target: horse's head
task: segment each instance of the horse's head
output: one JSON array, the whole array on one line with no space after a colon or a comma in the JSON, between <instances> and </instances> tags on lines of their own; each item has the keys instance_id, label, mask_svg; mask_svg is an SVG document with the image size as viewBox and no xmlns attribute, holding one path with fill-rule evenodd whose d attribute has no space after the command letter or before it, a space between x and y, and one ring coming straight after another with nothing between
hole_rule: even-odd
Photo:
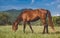
<instances>
[{"instance_id":1,"label":"horse's head","mask_svg":"<svg viewBox=\"0 0 60 38\"><path fill-rule=\"evenodd\" d=\"M17 22L14 22L12 26L12 30L15 31L18 29L18 25Z\"/></svg>"}]
</instances>

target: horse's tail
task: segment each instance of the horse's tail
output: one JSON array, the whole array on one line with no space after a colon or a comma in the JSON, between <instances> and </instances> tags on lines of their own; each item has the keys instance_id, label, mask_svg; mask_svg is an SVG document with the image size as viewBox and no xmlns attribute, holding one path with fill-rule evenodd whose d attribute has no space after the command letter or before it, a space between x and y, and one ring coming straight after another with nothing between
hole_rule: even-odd
<instances>
[{"instance_id":1,"label":"horse's tail","mask_svg":"<svg viewBox=\"0 0 60 38\"><path fill-rule=\"evenodd\" d=\"M52 29L55 30L54 25L53 23L51 14L49 10L47 10L48 21L49 25L49 27L50 25Z\"/></svg>"}]
</instances>

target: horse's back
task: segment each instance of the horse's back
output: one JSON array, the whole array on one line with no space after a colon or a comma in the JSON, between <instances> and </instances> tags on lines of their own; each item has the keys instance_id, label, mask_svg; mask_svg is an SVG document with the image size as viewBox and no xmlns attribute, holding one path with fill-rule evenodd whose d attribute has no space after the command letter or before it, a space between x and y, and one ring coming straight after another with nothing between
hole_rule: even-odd
<instances>
[{"instance_id":1,"label":"horse's back","mask_svg":"<svg viewBox=\"0 0 60 38\"><path fill-rule=\"evenodd\" d=\"M32 21L38 19L38 11L32 10L25 10L24 12L23 10L22 18L27 20L28 21Z\"/></svg>"},{"instance_id":2,"label":"horse's back","mask_svg":"<svg viewBox=\"0 0 60 38\"><path fill-rule=\"evenodd\" d=\"M24 10L22 13L22 19L25 20L29 21L36 20L40 18L46 18L47 10L43 9L36 9L34 10Z\"/></svg>"}]
</instances>

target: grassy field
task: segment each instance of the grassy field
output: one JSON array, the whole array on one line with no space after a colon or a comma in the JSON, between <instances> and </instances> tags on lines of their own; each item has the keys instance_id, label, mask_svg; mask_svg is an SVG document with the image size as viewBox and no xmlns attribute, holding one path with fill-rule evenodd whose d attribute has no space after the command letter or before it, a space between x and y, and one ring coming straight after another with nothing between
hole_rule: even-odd
<instances>
[{"instance_id":1,"label":"grassy field","mask_svg":"<svg viewBox=\"0 0 60 38\"><path fill-rule=\"evenodd\" d=\"M49 34L42 34L43 26L32 26L34 30L34 33L32 33L28 25L26 28L26 33L23 33L23 26L19 26L18 30L15 32L13 32L11 27L13 26L0 26L0 38L60 38L60 33L53 33L51 28L49 26ZM60 31L60 27L55 27L56 31Z\"/></svg>"}]
</instances>

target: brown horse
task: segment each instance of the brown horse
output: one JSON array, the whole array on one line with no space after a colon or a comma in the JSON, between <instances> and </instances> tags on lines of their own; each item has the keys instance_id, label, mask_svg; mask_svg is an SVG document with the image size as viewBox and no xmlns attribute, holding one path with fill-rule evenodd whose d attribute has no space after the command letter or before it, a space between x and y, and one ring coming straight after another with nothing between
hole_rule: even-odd
<instances>
[{"instance_id":1,"label":"brown horse","mask_svg":"<svg viewBox=\"0 0 60 38\"><path fill-rule=\"evenodd\" d=\"M44 26L43 33L45 33L45 30L47 34L48 32L48 24L46 19L48 18L49 25L51 26L52 30L55 30L54 27L52 20L52 18L50 12L50 11L43 9L38 9L32 10L28 9L23 11L22 12L17 18L13 24L12 28L15 32L18 28L18 25L20 21L23 21L24 24L22 25L24 25L23 30L25 34L26 22L28 24L32 32L33 32L32 26L31 26L30 22L37 21L39 19L41 19L42 23Z\"/></svg>"}]
</instances>

